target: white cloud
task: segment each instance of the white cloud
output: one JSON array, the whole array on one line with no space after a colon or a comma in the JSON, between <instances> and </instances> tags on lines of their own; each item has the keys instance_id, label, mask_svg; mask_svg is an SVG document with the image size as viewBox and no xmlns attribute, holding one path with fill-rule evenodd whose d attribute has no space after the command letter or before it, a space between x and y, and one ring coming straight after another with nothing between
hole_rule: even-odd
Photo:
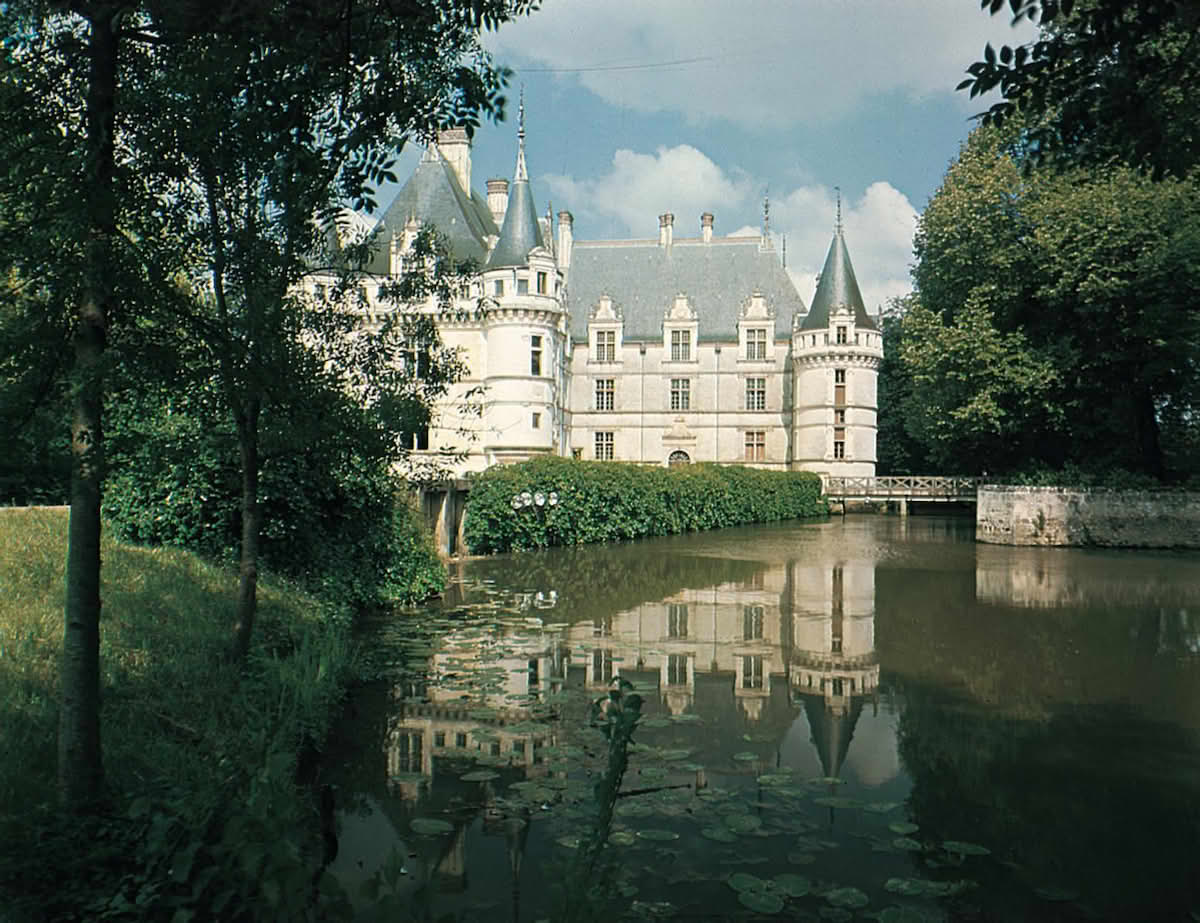
<instances>
[{"instance_id":1,"label":"white cloud","mask_svg":"<svg viewBox=\"0 0 1200 923\"><path fill-rule=\"evenodd\" d=\"M489 39L500 61L530 62L524 70L531 75L539 68L551 69L557 79L576 81L607 102L642 112L678 111L697 124L720 118L757 128L804 125L845 114L868 97L895 90L915 99L934 94L952 95L968 64L980 57L985 44L1020 44L1035 37L1028 22L1014 30L1004 12L992 17L963 0L807 0L745 0L736 4L723 0L555 0L526 19L503 27ZM958 92L963 112L981 109L981 103Z\"/></svg>"},{"instance_id":2,"label":"white cloud","mask_svg":"<svg viewBox=\"0 0 1200 923\"><path fill-rule=\"evenodd\" d=\"M614 228L616 236L657 237L659 213L674 212L676 236L698 236L700 212L714 212L717 235L758 236L761 226L745 222L748 217L761 215L760 183L736 169L725 169L700 150L684 144L649 154L620 149L615 155L606 174L588 179L554 174L546 178L556 200L576 214L575 233L582 240L605 236ZM874 313L887 299L910 291L909 266L917 212L905 195L882 179L869 185L857 198L843 196L842 215L847 243L867 308ZM770 196L770 226L778 250L786 243L788 270L805 302L811 302L816 276L824 263L835 224L836 192L817 183L795 187L781 196Z\"/></svg>"}]
</instances>

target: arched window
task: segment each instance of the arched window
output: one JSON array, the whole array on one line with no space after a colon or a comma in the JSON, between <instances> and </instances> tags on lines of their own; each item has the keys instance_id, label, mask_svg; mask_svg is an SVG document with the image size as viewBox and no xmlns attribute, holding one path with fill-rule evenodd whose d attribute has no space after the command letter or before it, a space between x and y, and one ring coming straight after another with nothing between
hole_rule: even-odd
<instances>
[{"instance_id":1,"label":"arched window","mask_svg":"<svg viewBox=\"0 0 1200 923\"><path fill-rule=\"evenodd\" d=\"M688 454L681 450L676 450L669 455L668 464L671 467L690 464L691 460Z\"/></svg>"}]
</instances>

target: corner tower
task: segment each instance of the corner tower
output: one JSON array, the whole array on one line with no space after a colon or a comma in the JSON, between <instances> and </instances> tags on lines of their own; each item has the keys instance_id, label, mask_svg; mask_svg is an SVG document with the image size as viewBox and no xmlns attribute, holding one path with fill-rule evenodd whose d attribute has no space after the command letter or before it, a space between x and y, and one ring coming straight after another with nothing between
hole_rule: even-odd
<instances>
[{"instance_id":1,"label":"corner tower","mask_svg":"<svg viewBox=\"0 0 1200 923\"><path fill-rule=\"evenodd\" d=\"M835 231L808 314L795 322L792 337L795 406L793 443L795 468L837 476L874 476L876 463L877 401L877 376L883 354L881 333L866 311L845 242L839 196Z\"/></svg>"},{"instance_id":2,"label":"corner tower","mask_svg":"<svg viewBox=\"0 0 1200 923\"><path fill-rule=\"evenodd\" d=\"M523 460L535 454L564 454L568 444L566 402L568 365L566 357L567 324L562 275L553 250L543 234L530 187L526 163L524 106L522 99L519 110L517 159L500 234L483 267L482 278L485 312L485 346L486 354L484 451L489 464Z\"/></svg>"}]
</instances>

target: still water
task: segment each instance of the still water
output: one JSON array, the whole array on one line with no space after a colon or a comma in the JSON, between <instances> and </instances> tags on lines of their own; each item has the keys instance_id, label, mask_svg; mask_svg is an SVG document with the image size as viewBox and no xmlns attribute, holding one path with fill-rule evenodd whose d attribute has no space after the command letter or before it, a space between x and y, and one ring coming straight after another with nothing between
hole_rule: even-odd
<instances>
[{"instance_id":1,"label":"still water","mask_svg":"<svg viewBox=\"0 0 1200 923\"><path fill-rule=\"evenodd\" d=\"M1008 548L976 544L969 518L853 516L824 522L750 528L636 543L500 557L456 564L445 600L377 623L367 638L384 680L359 692L340 731L328 771L338 788L340 852L332 869L365 919L502 920L634 919L989 920L1200 920L1200 556L1180 553ZM601 805L612 748L593 703L607 697L615 679L626 679L643 701L610 824Z\"/></svg>"}]
</instances>

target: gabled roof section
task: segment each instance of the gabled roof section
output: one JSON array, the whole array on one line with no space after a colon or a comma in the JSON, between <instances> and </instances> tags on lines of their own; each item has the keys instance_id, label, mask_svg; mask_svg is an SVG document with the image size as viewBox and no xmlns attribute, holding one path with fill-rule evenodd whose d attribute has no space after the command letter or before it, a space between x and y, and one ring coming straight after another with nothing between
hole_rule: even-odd
<instances>
[{"instance_id":1,"label":"gabled roof section","mask_svg":"<svg viewBox=\"0 0 1200 923\"><path fill-rule=\"evenodd\" d=\"M507 208L499 239L487 263L487 270L527 265L530 251L537 247L545 246L527 174L524 145L525 139L523 99L519 110L518 151L514 180L510 187Z\"/></svg>"},{"instance_id":2,"label":"gabled roof section","mask_svg":"<svg viewBox=\"0 0 1200 923\"><path fill-rule=\"evenodd\" d=\"M839 307L846 306L854 312L855 326L868 329L878 329L867 313L851 262L840 225L832 241L809 312L800 329L811 330L828 328L830 315Z\"/></svg>"},{"instance_id":3,"label":"gabled roof section","mask_svg":"<svg viewBox=\"0 0 1200 923\"><path fill-rule=\"evenodd\" d=\"M451 165L431 147L388 208L380 222L380 245L371 269L385 274L388 270L388 244L393 233L402 234L408 219L415 217L422 225L431 225L448 238L452 252L457 259L474 259L482 266L488 255L488 237L500 233L482 198L462 188Z\"/></svg>"},{"instance_id":4,"label":"gabled roof section","mask_svg":"<svg viewBox=\"0 0 1200 923\"><path fill-rule=\"evenodd\" d=\"M652 341L661 339L665 312L675 303L676 296L683 292L698 317L698 339L711 342L736 342L744 304L756 291L762 294L769 309L774 312L775 339L788 339L795 312L804 313L804 303L774 250L761 248L759 237L727 237L705 242L701 239L677 239L667 248L654 240L574 242L567 290L573 338L578 342L586 341L589 315L603 296L609 296L624 319L623 339Z\"/></svg>"}]
</instances>

